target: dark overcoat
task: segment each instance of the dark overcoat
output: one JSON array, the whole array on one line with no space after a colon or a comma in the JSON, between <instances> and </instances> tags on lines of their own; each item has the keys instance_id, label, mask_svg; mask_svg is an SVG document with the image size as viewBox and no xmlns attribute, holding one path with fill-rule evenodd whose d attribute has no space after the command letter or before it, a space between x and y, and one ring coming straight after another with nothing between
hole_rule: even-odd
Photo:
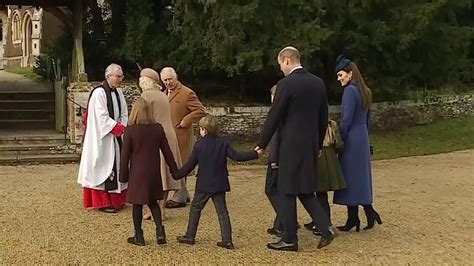
<instances>
[{"instance_id":1,"label":"dark overcoat","mask_svg":"<svg viewBox=\"0 0 474 266\"><path fill-rule=\"evenodd\" d=\"M121 182L128 182L127 202L134 204L147 204L163 199L163 190L160 166L160 149L172 173L177 171L177 167L170 148L168 144L164 130L161 124L152 124L150 125L132 125L126 127L123 139L123 144L121 152L120 170L120 174L119 178Z\"/></svg>"},{"instance_id":2,"label":"dark overcoat","mask_svg":"<svg viewBox=\"0 0 474 266\"><path fill-rule=\"evenodd\" d=\"M276 130L279 130L279 163L278 192L285 194L307 194L316 192L316 182L315 163L324 139L328 121L328 108L326 87L321 79L304 69L296 69L289 75L278 82L275 99L264 124L260 139L257 144L260 148L265 148Z\"/></svg>"}]
</instances>

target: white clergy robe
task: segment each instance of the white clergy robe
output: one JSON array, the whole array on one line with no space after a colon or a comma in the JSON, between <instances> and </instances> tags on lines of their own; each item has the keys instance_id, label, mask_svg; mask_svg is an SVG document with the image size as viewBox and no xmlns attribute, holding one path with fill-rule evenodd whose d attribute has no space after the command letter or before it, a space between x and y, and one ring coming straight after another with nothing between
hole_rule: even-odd
<instances>
[{"instance_id":1,"label":"white clergy robe","mask_svg":"<svg viewBox=\"0 0 474 266\"><path fill-rule=\"evenodd\" d=\"M114 159L116 163L117 176L113 177L118 181L118 176L120 163L120 151L118 142L111 132L117 123L120 123L126 127L128 120L128 111L126 102L122 90L118 88L117 89L121 106L121 114L119 115L118 101L114 92L111 93L114 111L114 120L110 117L108 112L106 94L104 88L97 88L92 92L87 109L88 114L87 121L87 126L84 138L83 146L77 182L84 187L99 190L105 190L105 181L112 174ZM127 183L122 183L117 181L118 183L118 189L107 192L114 193L119 193L127 188Z\"/></svg>"}]
</instances>

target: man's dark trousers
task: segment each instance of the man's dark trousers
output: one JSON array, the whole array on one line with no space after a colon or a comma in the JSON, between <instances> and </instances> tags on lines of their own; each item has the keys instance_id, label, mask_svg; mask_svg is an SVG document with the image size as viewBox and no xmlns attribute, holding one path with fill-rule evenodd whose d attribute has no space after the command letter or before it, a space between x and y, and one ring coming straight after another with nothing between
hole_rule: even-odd
<instances>
[{"instance_id":1,"label":"man's dark trousers","mask_svg":"<svg viewBox=\"0 0 474 266\"><path fill-rule=\"evenodd\" d=\"M329 230L329 221L327 216L323 209L317 200L315 194L280 194L281 200L281 207L283 219L283 236L282 240L287 243L298 243L297 232L297 217L296 198L298 197L311 217L313 221L315 221L317 226L322 231L323 235L327 235L331 234Z\"/></svg>"}]
</instances>

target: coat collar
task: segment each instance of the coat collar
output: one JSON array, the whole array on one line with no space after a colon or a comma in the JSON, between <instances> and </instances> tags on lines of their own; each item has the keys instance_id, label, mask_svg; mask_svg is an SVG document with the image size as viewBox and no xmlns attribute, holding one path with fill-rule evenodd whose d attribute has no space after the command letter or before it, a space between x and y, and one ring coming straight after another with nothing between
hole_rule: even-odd
<instances>
[{"instance_id":1,"label":"coat collar","mask_svg":"<svg viewBox=\"0 0 474 266\"><path fill-rule=\"evenodd\" d=\"M169 97L169 102L171 102L181 91L182 84L178 81L176 87L173 91L169 92L172 94Z\"/></svg>"},{"instance_id":2,"label":"coat collar","mask_svg":"<svg viewBox=\"0 0 474 266\"><path fill-rule=\"evenodd\" d=\"M290 70L290 74L299 69L300 69L304 68L300 65L297 66Z\"/></svg>"},{"instance_id":3,"label":"coat collar","mask_svg":"<svg viewBox=\"0 0 474 266\"><path fill-rule=\"evenodd\" d=\"M306 71L303 67L300 67L293 69L290 74L291 75L295 73L301 73Z\"/></svg>"}]
</instances>

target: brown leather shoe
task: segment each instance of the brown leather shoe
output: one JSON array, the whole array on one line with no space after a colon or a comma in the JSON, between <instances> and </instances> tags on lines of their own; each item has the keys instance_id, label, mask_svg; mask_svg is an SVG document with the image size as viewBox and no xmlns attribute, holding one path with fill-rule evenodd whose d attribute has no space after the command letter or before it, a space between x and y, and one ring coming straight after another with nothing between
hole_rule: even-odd
<instances>
[{"instance_id":1,"label":"brown leather shoe","mask_svg":"<svg viewBox=\"0 0 474 266\"><path fill-rule=\"evenodd\" d=\"M186 207L186 203L182 202L176 202L172 200L168 200L165 205L165 208L179 208Z\"/></svg>"}]
</instances>

